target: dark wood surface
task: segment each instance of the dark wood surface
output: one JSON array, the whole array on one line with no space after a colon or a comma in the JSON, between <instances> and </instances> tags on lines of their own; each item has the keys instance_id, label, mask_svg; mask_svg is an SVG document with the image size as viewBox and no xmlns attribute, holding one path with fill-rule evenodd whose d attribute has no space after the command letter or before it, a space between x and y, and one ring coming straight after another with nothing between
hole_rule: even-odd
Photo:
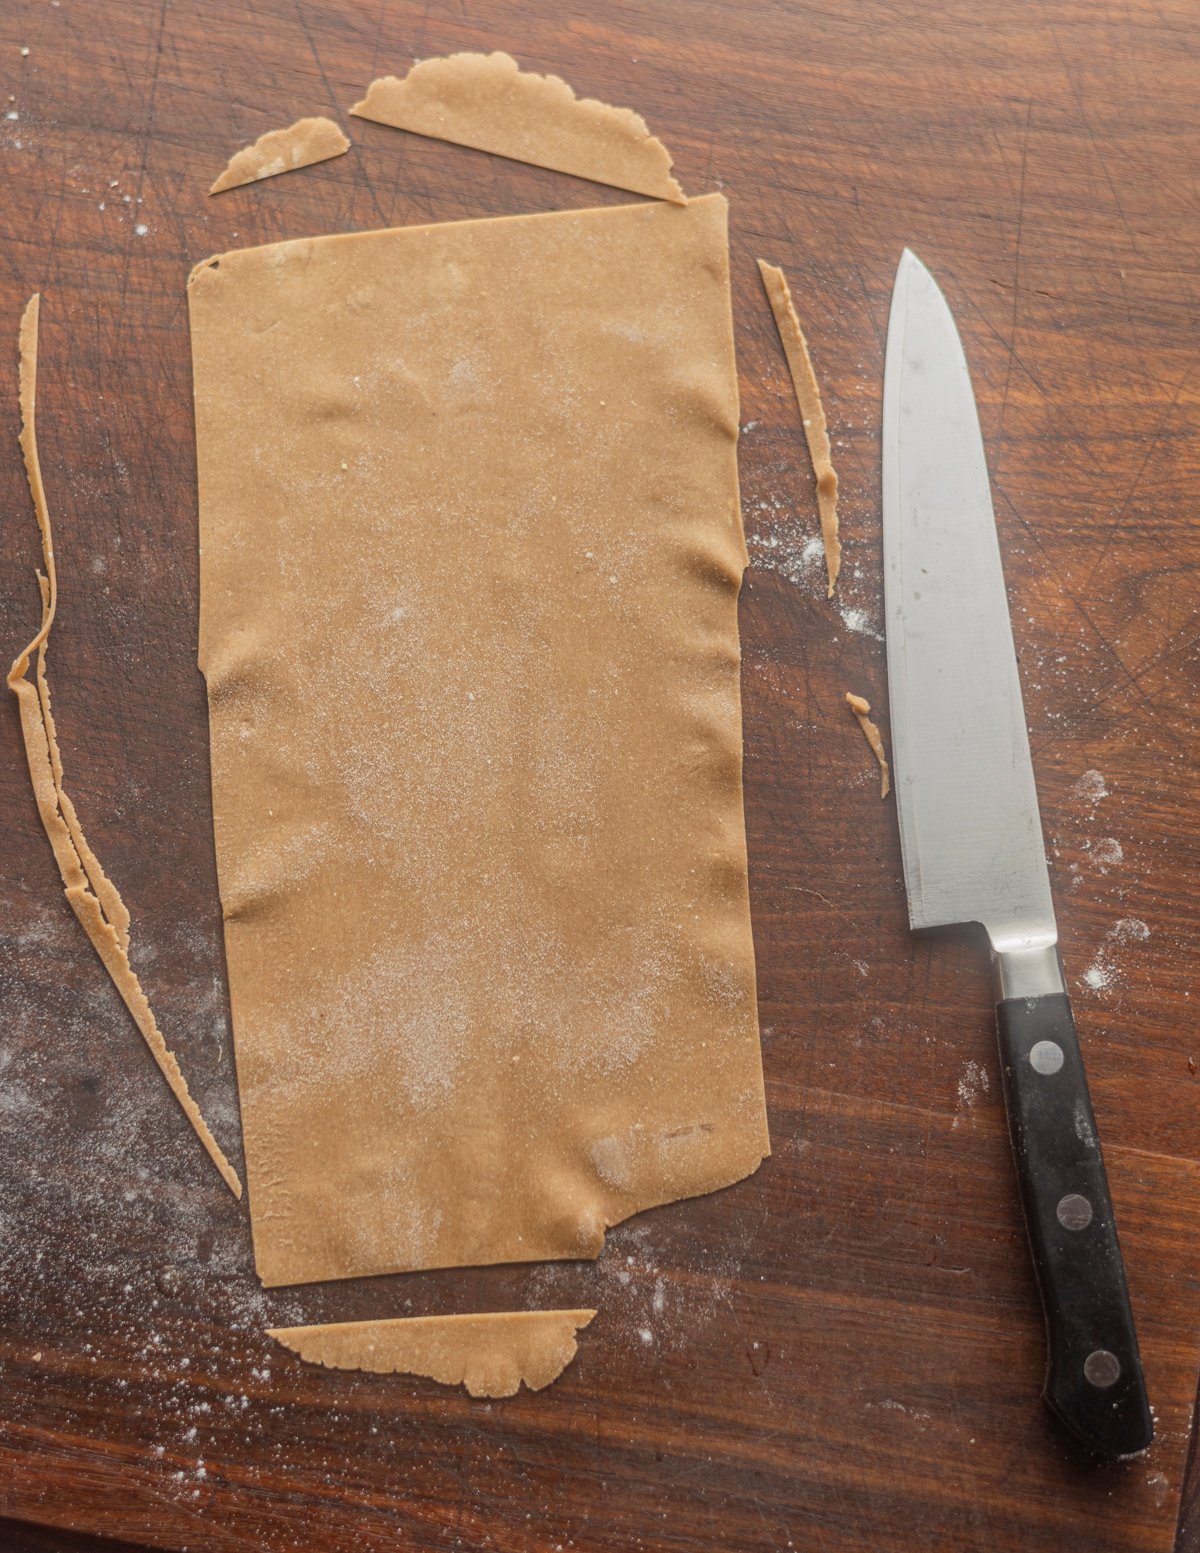
<instances>
[{"instance_id":1,"label":"dark wood surface","mask_svg":"<svg viewBox=\"0 0 1200 1553\"><path fill-rule=\"evenodd\" d=\"M172 1103L70 914L28 792L13 706L0 719L0 1527L4 1547L82 1548L88 1532L153 1548L239 1550L1169 1550L1175 1539L1200 1354L1198 1058L1191 992L1197 948L1196 669L1200 219L1194 173L1198 39L1191 0L9 0L0 11L0 625L10 656L37 619L35 532L16 450L15 334L28 295L44 292L40 427L63 585L51 664L68 787L134 917L135 959L164 1027L222 1141L240 1159L214 868L203 686L194 665L198 563L184 276L208 252L289 235L606 202L622 195L364 123L343 111L372 77L457 48L505 47L584 92L640 108L674 153L689 191L723 187L732 199L732 261L745 427L740 466L752 557L743 597L746 790L764 1053L775 1155L739 1188L644 1216L612 1233L599 1263L389 1278L264 1295L253 1276L246 1212L227 1195ZM1005 1141L985 958L979 943L907 933L894 813L842 697L863 692L886 714L877 489L882 351L891 273L910 243L935 270L957 312L974 372L992 471L1064 944L1158 1418L1150 1453L1114 1468L1079 1461L1039 1403L1043 1334ZM595 1302L578 1360L554 1388L501 1403L473 1401L425 1382L313 1371L270 1344L271 1322ZM825 388L842 483L845 583L833 605L805 548L815 528L814 484L754 259L786 267ZM235 147L302 114L333 113L352 133L348 156L208 201L203 191ZM1179 1547L1200 1548L1195 1496L1185 1495Z\"/></svg>"}]
</instances>

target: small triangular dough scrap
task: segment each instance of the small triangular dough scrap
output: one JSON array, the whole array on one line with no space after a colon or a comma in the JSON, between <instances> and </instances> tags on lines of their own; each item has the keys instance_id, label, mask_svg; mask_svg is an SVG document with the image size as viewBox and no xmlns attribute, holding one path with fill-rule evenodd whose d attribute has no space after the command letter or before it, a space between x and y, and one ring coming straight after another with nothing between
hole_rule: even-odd
<instances>
[{"instance_id":1,"label":"small triangular dough scrap","mask_svg":"<svg viewBox=\"0 0 1200 1553\"><path fill-rule=\"evenodd\" d=\"M253 144L237 152L209 190L211 195L279 174L301 168L344 154L352 144L336 123L326 117L309 117L298 121L287 128L266 132Z\"/></svg>"},{"instance_id":2,"label":"small triangular dough scrap","mask_svg":"<svg viewBox=\"0 0 1200 1553\"><path fill-rule=\"evenodd\" d=\"M420 1375L446 1385L464 1385L472 1397L506 1397L514 1395L523 1383L532 1391L543 1389L558 1377L577 1353L576 1332L591 1323L596 1310L552 1310L463 1315L445 1315L365 1321L268 1330L270 1336L307 1362L335 1369Z\"/></svg>"},{"instance_id":3,"label":"small triangular dough scrap","mask_svg":"<svg viewBox=\"0 0 1200 1553\"><path fill-rule=\"evenodd\" d=\"M404 79L390 76L372 81L365 97L348 111L358 117L676 203L686 203L686 197L671 173L671 156L636 111L577 96L562 79L522 70L507 53L462 53L418 62Z\"/></svg>"}]
</instances>

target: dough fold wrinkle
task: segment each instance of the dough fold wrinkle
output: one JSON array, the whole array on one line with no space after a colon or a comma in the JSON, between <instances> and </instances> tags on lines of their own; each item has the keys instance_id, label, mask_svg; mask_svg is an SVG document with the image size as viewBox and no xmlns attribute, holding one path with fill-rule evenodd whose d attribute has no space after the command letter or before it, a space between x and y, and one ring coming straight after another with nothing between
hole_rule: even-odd
<instances>
[{"instance_id":1,"label":"dough fold wrinkle","mask_svg":"<svg viewBox=\"0 0 1200 1553\"><path fill-rule=\"evenodd\" d=\"M553 1310L471 1315L430 1316L275 1329L268 1334L307 1362L335 1369L420 1375L446 1385L464 1385L471 1396L500 1398L515 1395L523 1383L531 1392L545 1388L560 1375L577 1353L576 1332L593 1321L596 1310Z\"/></svg>"},{"instance_id":2,"label":"dough fold wrinkle","mask_svg":"<svg viewBox=\"0 0 1200 1553\"><path fill-rule=\"evenodd\" d=\"M299 169L344 154L352 144L336 123L325 117L309 117L297 121L289 127L264 133L257 141L237 152L208 190L211 195L286 172Z\"/></svg>"},{"instance_id":3,"label":"dough fold wrinkle","mask_svg":"<svg viewBox=\"0 0 1200 1553\"><path fill-rule=\"evenodd\" d=\"M817 482L819 518L827 568L827 596L833 596L841 563L837 507L838 482L833 465L824 409L805 337L795 310L785 276L779 268L758 260L760 272L785 353Z\"/></svg>"},{"instance_id":4,"label":"dough fold wrinkle","mask_svg":"<svg viewBox=\"0 0 1200 1553\"><path fill-rule=\"evenodd\" d=\"M197 430L201 552L200 659L209 695L215 835L257 1270L268 1286L396 1271L596 1256L606 1228L645 1208L725 1187L753 1172L768 1151L742 809L737 596L746 561L736 478L737 403L724 197L712 194L678 206L665 201L313 238L228 253L196 266L189 285Z\"/></svg>"},{"instance_id":5,"label":"dough fold wrinkle","mask_svg":"<svg viewBox=\"0 0 1200 1553\"><path fill-rule=\"evenodd\" d=\"M683 204L686 197L671 173L671 156L635 111L577 96L561 78L524 71L508 53L462 53L418 62L404 78L389 76L372 81L364 98L349 110L354 116L646 195Z\"/></svg>"},{"instance_id":6,"label":"dough fold wrinkle","mask_svg":"<svg viewBox=\"0 0 1200 1553\"><path fill-rule=\"evenodd\" d=\"M64 884L67 899L108 972L168 1084L208 1154L232 1192L241 1198L241 1181L209 1129L189 1091L180 1067L164 1040L128 956L130 915L86 840L73 805L63 786L63 770L51 707L46 664L49 637L57 606L57 574L52 529L39 460L36 436L36 392L40 298L36 293L27 305L20 324L20 404L22 420L20 443L41 539L45 573L38 573L42 610L39 631L13 663L6 682L17 698L23 740L36 804ZM33 654L37 655L34 681L27 678Z\"/></svg>"}]
</instances>

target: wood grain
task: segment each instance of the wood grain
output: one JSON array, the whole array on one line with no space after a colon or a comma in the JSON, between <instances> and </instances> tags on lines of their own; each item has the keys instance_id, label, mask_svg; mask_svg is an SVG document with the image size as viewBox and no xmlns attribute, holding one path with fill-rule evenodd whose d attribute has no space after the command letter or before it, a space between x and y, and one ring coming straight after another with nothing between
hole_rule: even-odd
<instances>
[{"instance_id":1,"label":"wood grain","mask_svg":"<svg viewBox=\"0 0 1200 1553\"><path fill-rule=\"evenodd\" d=\"M504 47L589 94L639 109L672 150L684 188L729 192L743 418L741 471L753 563L743 594L747 808L773 1157L748 1184L619 1228L597 1264L415 1276L263 1294L252 1273L247 1221L196 1146L66 907L29 794L12 706L0 722L2 1085L0 1512L20 1521L174 1550L497 1550L1032 1550L1165 1553L1174 1543L1198 1365L1200 1156L1191 987L1199 942L1196 749L1200 239L1194 180L1195 33L1185 0L777 4L676 0L414 4L407 0L206 0L9 0L0 16L1 202L0 339L13 342L0 383L0 625L13 653L37 620L36 535L16 451L15 326L28 294L44 291L40 429L63 588L50 666L68 783L89 836L135 916L136 969L221 1142L238 1154L236 1106L211 840L203 688L196 668L195 484L183 281L192 262L219 248L309 233L614 201L617 193L355 120L347 157L207 201L204 191L233 149L303 114L344 115L371 77L458 47ZM965 334L988 445L1059 914L1160 1430L1149 1456L1108 1469L1081 1463L1039 1405L1044 1338L1005 1143L984 953L976 941L907 933L894 815L842 693L866 694L886 728L878 522L879 387L891 272L907 242L941 279ZM537 1304L599 1307L573 1366L547 1393L484 1404L420 1381L309 1370L269 1342L266 1325ZM785 267L823 385L842 492L843 584L824 601L813 484L781 352L754 266L758 256ZM1200 1549L1200 1507L1189 1493L1177 1546ZM29 1547L85 1547L29 1530Z\"/></svg>"}]
</instances>

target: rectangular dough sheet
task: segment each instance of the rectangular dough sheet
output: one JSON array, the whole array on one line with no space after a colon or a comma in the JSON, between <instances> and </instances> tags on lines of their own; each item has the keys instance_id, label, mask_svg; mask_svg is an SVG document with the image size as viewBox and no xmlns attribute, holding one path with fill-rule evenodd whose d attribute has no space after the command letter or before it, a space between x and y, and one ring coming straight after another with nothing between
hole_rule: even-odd
<instances>
[{"instance_id":1,"label":"rectangular dough sheet","mask_svg":"<svg viewBox=\"0 0 1200 1553\"><path fill-rule=\"evenodd\" d=\"M200 660L209 691L215 829L256 1262L268 1286L405 1270L598 1255L605 1227L649 1206L716 1189L751 1174L767 1151L742 809L737 595L746 559L736 481L737 404L724 198L708 198L320 237L224 254L197 267L189 284L199 467L201 562Z\"/></svg>"}]
</instances>

